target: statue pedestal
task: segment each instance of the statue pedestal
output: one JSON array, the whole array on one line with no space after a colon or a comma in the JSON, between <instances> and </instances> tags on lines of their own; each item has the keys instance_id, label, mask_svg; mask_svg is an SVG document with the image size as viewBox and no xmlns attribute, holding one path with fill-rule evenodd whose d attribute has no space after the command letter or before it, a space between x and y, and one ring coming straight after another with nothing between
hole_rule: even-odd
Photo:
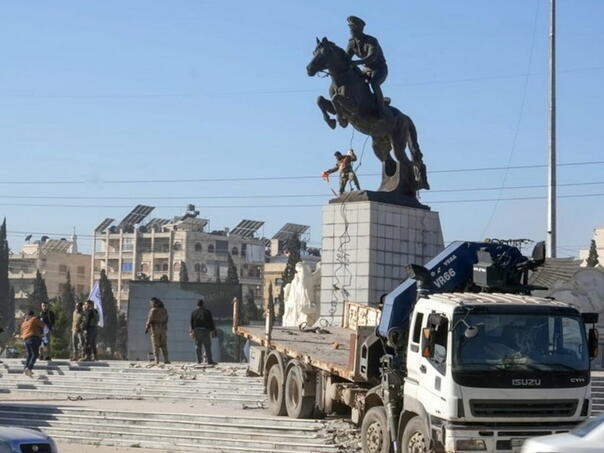
<instances>
[{"instance_id":1,"label":"statue pedestal","mask_svg":"<svg viewBox=\"0 0 604 453\"><path fill-rule=\"evenodd\" d=\"M381 296L397 287L406 277L405 264L424 264L439 253L444 247L439 214L433 211L372 201L357 201L341 203L331 203L323 207L323 230L321 268L321 318L325 318L335 325L341 325L345 301L369 305L378 305Z\"/></svg>"}]
</instances>

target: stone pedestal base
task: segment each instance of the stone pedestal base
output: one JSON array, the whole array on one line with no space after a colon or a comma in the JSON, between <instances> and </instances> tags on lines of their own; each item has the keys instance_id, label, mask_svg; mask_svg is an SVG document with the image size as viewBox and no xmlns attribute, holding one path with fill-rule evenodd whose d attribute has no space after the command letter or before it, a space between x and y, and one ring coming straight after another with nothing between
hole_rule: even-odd
<instances>
[{"instance_id":1,"label":"stone pedestal base","mask_svg":"<svg viewBox=\"0 0 604 453\"><path fill-rule=\"evenodd\" d=\"M440 252L444 247L441 227L438 212L371 201L357 201L345 203L332 203L323 207L323 235L321 265L321 317L327 319L335 325L341 325L345 300L368 305L377 305L382 295L389 292L400 284L406 277L405 264L424 264Z\"/></svg>"}]
</instances>

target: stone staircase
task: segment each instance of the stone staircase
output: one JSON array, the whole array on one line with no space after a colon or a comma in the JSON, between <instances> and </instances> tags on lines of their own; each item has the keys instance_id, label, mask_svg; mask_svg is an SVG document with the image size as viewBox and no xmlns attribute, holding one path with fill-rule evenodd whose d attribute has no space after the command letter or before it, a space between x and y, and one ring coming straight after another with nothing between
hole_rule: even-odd
<instances>
[{"instance_id":1,"label":"stone staircase","mask_svg":"<svg viewBox=\"0 0 604 453\"><path fill-rule=\"evenodd\" d=\"M338 451L329 435L329 422L313 420L294 420L283 417L252 417L240 415L224 416L171 413L120 411L35 405L4 405L0 406L0 424L8 424L39 428L59 442L160 449L172 451L223 452L233 453L270 452L305 452L328 453Z\"/></svg>"},{"instance_id":2,"label":"stone staircase","mask_svg":"<svg viewBox=\"0 0 604 453\"><path fill-rule=\"evenodd\" d=\"M222 452L226 453L295 452L331 453L339 451L337 438L342 435L356 442L357 430L346 422L319 420L293 420L286 417L271 417L262 408L265 402L262 379L245 376L246 366L237 364L222 364L216 367L204 367L181 364L153 366L147 363L113 362L75 363L60 361L38 363L34 369L34 379L22 374L22 360L7 359L0 366L0 424L16 425L40 429L59 442L175 451ZM354 447L345 451L356 451Z\"/></svg>"},{"instance_id":3,"label":"stone staircase","mask_svg":"<svg viewBox=\"0 0 604 453\"><path fill-rule=\"evenodd\" d=\"M261 378L246 377L244 365L225 365L217 368L196 367L187 365L147 368L148 364L135 363L133 367L129 362L112 362L74 363L64 362L38 363L34 369L35 375L33 379L23 374L21 360L6 360L0 368L0 393L23 392L42 393L46 396L68 397L87 399L113 398L117 399L178 400L185 398L192 401L233 402L248 404L262 404L265 400Z\"/></svg>"}]
</instances>

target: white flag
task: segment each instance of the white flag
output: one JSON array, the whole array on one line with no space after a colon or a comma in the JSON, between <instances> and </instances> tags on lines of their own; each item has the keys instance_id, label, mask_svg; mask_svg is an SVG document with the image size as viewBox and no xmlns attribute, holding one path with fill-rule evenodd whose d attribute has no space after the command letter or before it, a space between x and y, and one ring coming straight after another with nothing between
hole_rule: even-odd
<instances>
[{"instance_id":1,"label":"white flag","mask_svg":"<svg viewBox=\"0 0 604 453\"><path fill-rule=\"evenodd\" d=\"M91 291L88 299L94 302L94 307L98 312L99 316L99 320L98 327L104 327L104 320L103 309L102 305L100 287L99 282L96 282Z\"/></svg>"}]
</instances>

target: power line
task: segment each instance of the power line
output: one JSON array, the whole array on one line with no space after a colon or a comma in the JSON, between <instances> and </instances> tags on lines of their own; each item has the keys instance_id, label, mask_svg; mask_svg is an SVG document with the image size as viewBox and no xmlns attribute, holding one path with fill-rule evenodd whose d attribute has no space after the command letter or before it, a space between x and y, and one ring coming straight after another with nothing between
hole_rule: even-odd
<instances>
[{"instance_id":1,"label":"power line","mask_svg":"<svg viewBox=\"0 0 604 453\"><path fill-rule=\"evenodd\" d=\"M253 90L206 92L195 93L191 92L183 93L123 93L101 94L46 94L14 95L6 94L0 95L0 99L25 100L89 100L122 99L126 100L174 98L190 99L204 97L251 95L307 94L316 93L317 89L310 89ZM512 79L545 75L544 71L512 74L492 75L446 79L400 82L392 82L388 85L394 87L405 86L409 87L450 84L459 84L495 80ZM595 66L581 67L558 70L560 74L568 73L600 71L604 70L604 66Z\"/></svg>"},{"instance_id":2,"label":"power line","mask_svg":"<svg viewBox=\"0 0 604 453\"><path fill-rule=\"evenodd\" d=\"M54 208L78 208L76 209L89 208L93 209L106 208L131 209L132 205L104 205L82 204L54 204L32 203L0 203L0 206L9 207L31 207ZM267 208L303 208L320 207L324 204L283 204L261 205L247 205L207 205L199 206L203 209L228 209L235 208L239 209L252 208L256 208L260 209ZM446 200L423 200L424 202L432 204L466 203L475 202L496 202L499 198L490 198L486 199L468 199ZM590 193L586 194L579 194L561 195L557 198L582 198L599 197L604 196L604 193ZM500 201L506 201L539 200L545 199L545 196L530 196L526 197L516 197L500 198ZM182 209L181 205L161 205L154 208L173 209Z\"/></svg>"},{"instance_id":3,"label":"power line","mask_svg":"<svg viewBox=\"0 0 604 453\"><path fill-rule=\"evenodd\" d=\"M213 195L189 196L88 196L66 195L0 195L0 199L24 199L57 200L167 200L177 200L190 201L220 199L277 199L300 198L326 198L332 195L328 193L323 193L319 194L271 194L249 195ZM455 188L441 189L431 189L428 193L467 192L474 192L504 190L519 190L545 188L547 184L536 184L534 185L504 186L486 187ZM572 187L577 186L600 185L604 184L604 181L593 181L589 182L576 182L572 183L558 184L559 187Z\"/></svg>"},{"instance_id":4,"label":"power line","mask_svg":"<svg viewBox=\"0 0 604 453\"><path fill-rule=\"evenodd\" d=\"M290 176L245 177L196 178L166 179L149 179L107 180L100 181L99 184L136 184L183 183L216 182L268 181L291 180L318 179L319 175L302 175L298 176L292 175ZM429 174L446 173L460 173L471 172L494 171L545 168L547 164L528 164L528 165L464 168L453 169L431 170ZM90 184L96 182L84 180L26 180L6 181L0 181L0 184L31 185ZM562 163L556 165L559 167L599 165L604 164L604 160L599 161L587 161ZM365 173L358 176L381 176L381 173Z\"/></svg>"}]
</instances>

